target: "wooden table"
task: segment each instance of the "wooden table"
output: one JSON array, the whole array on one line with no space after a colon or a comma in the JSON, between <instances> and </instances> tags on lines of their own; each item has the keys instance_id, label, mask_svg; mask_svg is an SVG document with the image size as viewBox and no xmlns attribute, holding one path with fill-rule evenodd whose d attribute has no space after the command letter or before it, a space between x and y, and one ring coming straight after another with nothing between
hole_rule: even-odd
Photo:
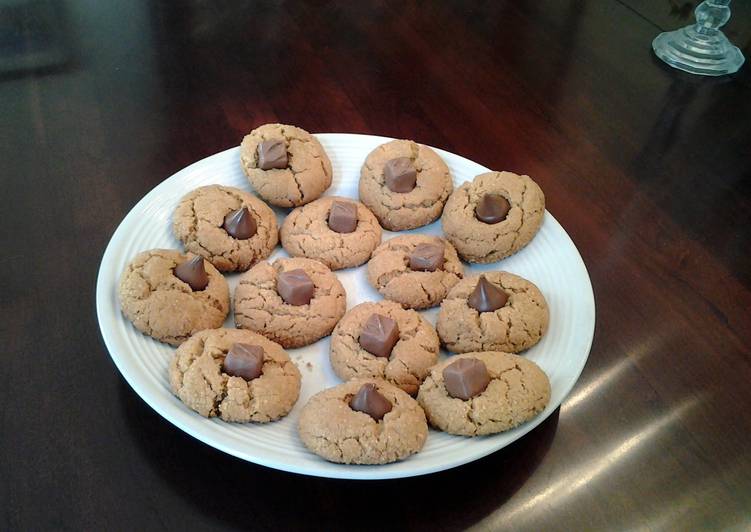
<instances>
[{"instance_id":1,"label":"wooden table","mask_svg":"<svg viewBox=\"0 0 751 532\"><path fill-rule=\"evenodd\" d=\"M2 178L2 356L0 364L0 529L348 529L526 529L531 530L740 528L749 525L751 506L751 252L751 87L748 64L734 79L705 79L672 71L653 57L649 43L658 32L687 24L678 2L618 1L452 2L259 2L246 6L197 0L179 5L138 2L46 2L0 8L4 60L0 77L0 174ZM120 220L147 191L187 164L237 144L253 126L276 120L315 132L361 132L413 139L450 150L488 166L532 175L546 192L547 206L575 241L591 274L598 309L592 354L577 385L557 413L520 441L480 461L443 473L396 481L356 482L304 477L245 463L195 441L153 412L126 384L110 360L100 336L94 306L95 277L104 248ZM726 33L750 55L751 19L748 7L739 2Z\"/></svg>"}]
</instances>

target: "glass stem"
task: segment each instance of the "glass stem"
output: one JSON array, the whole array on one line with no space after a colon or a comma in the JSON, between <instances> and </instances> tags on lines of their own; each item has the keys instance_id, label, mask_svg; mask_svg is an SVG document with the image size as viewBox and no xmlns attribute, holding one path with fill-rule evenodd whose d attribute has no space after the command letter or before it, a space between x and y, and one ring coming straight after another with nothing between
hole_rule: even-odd
<instances>
[{"instance_id":1,"label":"glass stem","mask_svg":"<svg viewBox=\"0 0 751 532\"><path fill-rule=\"evenodd\" d=\"M720 27L726 24L730 17L730 7L729 9L730 0L706 0L698 5L695 11L696 22L695 27L695 31L700 34L708 36L712 36L718 33Z\"/></svg>"}]
</instances>

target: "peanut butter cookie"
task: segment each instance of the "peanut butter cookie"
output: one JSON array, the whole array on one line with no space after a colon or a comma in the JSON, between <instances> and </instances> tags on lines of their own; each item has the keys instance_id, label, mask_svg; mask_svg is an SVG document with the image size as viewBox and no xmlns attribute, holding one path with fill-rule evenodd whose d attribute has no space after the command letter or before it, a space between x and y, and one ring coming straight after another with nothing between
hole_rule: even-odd
<instances>
[{"instance_id":1,"label":"peanut butter cookie","mask_svg":"<svg viewBox=\"0 0 751 532\"><path fill-rule=\"evenodd\" d=\"M395 236L375 249L368 264L368 282L387 299L400 303L406 308L423 309L438 305L445 298L449 291L463 276L463 267L453 246L443 238L417 234Z\"/></svg>"},{"instance_id":2,"label":"peanut butter cookie","mask_svg":"<svg viewBox=\"0 0 751 532\"><path fill-rule=\"evenodd\" d=\"M359 189L360 200L374 213L383 227L389 230L398 231L415 228L431 223L440 216L446 201L453 189L453 183L447 166L437 153L428 147L409 140L395 140L379 146L368 155L361 170Z\"/></svg>"},{"instance_id":3,"label":"peanut butter cookie","mask_svg":"<svg viewBox=\"0 0 751 532\"><path fill-rule=\"evenodd\" d=\"M485 263L494 262L517 252L529 243L538 231L543 221L545 209L545 199L542 190L529 176L505 172L489 172L476 176L473 181L462 184L447 201L441 221L444 233L464 260L475 263Z\"/></svg>"},{"instance_id":4,"label":"peanut butter cookie","mask_svg":"<svg viewBox=\"0 0 751 532\"><path fill-rule=\"evenodd\" d=\"M322 391L312 397L302 410L299 422L299 434L306 447L316 454L332 462L350 464L384 464L403 459L421 450L427 438L428 430L424 413L415 400L402 390L379 379L357 379ZM359 399L364 396L363 388L371 393L359 405ZM374 397L379 400L375 405Z\"/></svg>"},{"instance_id":5,"label":"peanut butter cookie","mask_svg":"<svg viewBox=\"0 0 751 532\"><path fill-rule=\"evenodd\" d=\"M234 296L234 309L236 326L259 333L287 348L301 347L310 344L331 333L335 326L346 310L346 297L344 288L333 272L321 262L305 258L277 259L273 264L261 262L240 277Z\"/></svg>"},{"instance_id":6,"label":"peanut butter cookie","mask_svg":"<svg viewBox=\"0 0 751 532\"><path fill-rule=\"evenodd\" d=\"M269 256L278 242L278 230L275 214L265 203L251 194L236 188L216 185L211 185L198 188L184 196L178 205L173 216L173 233L183 244L187 251L204 257L221 272L245 271L257 262Z\"/></svg>"},{"instance_id":7,"label":"peanut butter cookie","mask_svg":"<svg viewBox=\"0 0 751 532\"><path fill-rule=\"evenodd\" d=\"M337 325L332 335L330 359L334 372L344 380L367 377L383 378L413 396L431 367L437 360L439 349L438 336L430 323L414 310L403 309L399 304L389 301L361 303L348 311Z\"/></svg>"},{"instance_id":8,"label":"peanut butter cookie","mask_svg":"<svg viewBox=\"0 0 751 532\"><path fill-rule=\"evenodd\" d=\"M295 209L285 219L281 229L281 240L283 248L292 256L309 258L319 260L334 270L358 266L369 260L372 252L381 241L382 230L373 213L360 202L346 198L327 196Z\"/></svg>"},{"instance_id":9,"label":"peanut butter cookie","mask_svg":"<svg viewBox=\"0 0 751 532\"><path fill-rule=\"evenodd\" d=\"M417 400L424 410L431 425L447 433L466 436L480 436L509 430L531 419L544 410L550 399L550 385L547 375L533 362L517 355L500 352L476 352L453 356L433 367L419 390ZM471 392L473 396L463 399L456 391L450 392L451 386L447 386L446 376L453 379L457 374L444 371L459 360L472 361L484 367L487 373L485 380ZM458 380L465 384L478 377L465 371L463 376L460 369Z\"/></svg>"},{"instance_id":10,"label":"peanut butter cookie","mask_svg":"<svg viewBox=\"0 0 751 532\"><path fill-rule=\"evenodd\" d=\"M226 280L209 262L193 255L184 255L175 250L156 249L139 253L126 268L121 277L118 293L123 314L141 332L163 342L178 346L198 330L221 327L229 311L229 289ZM197 261L191 279L185 276L179 278L176 272L179 267L190 266Z\"/></svg>"},{"instance_id":11,"label":"peanut butter cookie","mask_svg":"<svg viewBox=\"0 0 751 532\"><path fill-rule=\"evenodd\" d=\"M252 331L222 328L198 332L176 350L169 368L169 378L172 392L193 410L206 417L218 416L225 421L236 422L270 422L287 415L298 399L301 377L298 369L281 346ZM243 350L255 350L258 354L258 367L252 376L242 372L248 368L241 360L232 364L228 359L238 353L245 354Z\"/></svg>"},{"instance_id":12,"label":"peanut butter cookie","mask_svg":"<svg viewBox=\"0 0 751 532\"><path fill-rule=\"evenodd\" d=\"M275 124L265 124L255 129L243 139L241 146L241 164L252 186L262 198L273 205L283 207L293 207L303 205L320 197L332 183L332 165L323 147L315 137L303 129L291 125Z\"/></svg>"},{"instance_id":13,"label":"peanut butter cookie","mask_svg":"<svg viewBox=\"0 0 751 532\"><path fill-rule=\"evenodd\" d=\"M437 330L442 342L449 351L460 353L474 351L502 351L516 353L529 348L536 344L547 330L549 319L548 306L542 293L532 282L507 272L488 272L480 276L467 277L454 286L442 303L437 322ZM502 301L483 307L493 296L492 291L499 291Z\"/></svg>"}]
</instances>

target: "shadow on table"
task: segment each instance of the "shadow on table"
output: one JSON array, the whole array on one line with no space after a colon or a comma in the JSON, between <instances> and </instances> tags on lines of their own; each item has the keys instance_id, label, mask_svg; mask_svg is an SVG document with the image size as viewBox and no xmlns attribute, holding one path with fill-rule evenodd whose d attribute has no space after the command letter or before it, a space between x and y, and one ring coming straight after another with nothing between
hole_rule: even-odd
<instances>
[{"instance_id":1,"label":"shadow on table","mask_svg":"<svg viewBox=\"0 0 751 532\"><path fill-rule=\"evenodd\" d=\"M205 524L222 524L244 528L252 525L253 529L360 529L388 527L418 529L461 529L479 521L501 506L525 484L549 449L557 428L559 409L528 435L511 445L484 458L458 468L425 476L397 480L353 481L310 477L282 472L245 462L216 450L190 437L157 415L140 400L126 384L122 382L121 395L125 421L148 467L196 512L191 517L205 516Z\"/></svg>"}]
</instances>

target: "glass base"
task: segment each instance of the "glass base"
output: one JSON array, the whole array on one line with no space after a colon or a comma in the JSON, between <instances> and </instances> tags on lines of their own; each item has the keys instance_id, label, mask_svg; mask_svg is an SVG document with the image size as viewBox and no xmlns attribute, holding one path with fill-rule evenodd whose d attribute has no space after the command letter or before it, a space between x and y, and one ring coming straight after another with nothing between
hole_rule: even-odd
<instances>
[{"instance_id":1,"label":"glass base","mask_svg":"<svg viewBox=\"0 0 751 532\"><path fill-rule=\"evenodd\" d=\"M687 26L678 30L662 33L655 38L652 44L655 53L661 60L674 67L695 74L714 76L736 73L744 62L744 57L739 48L731 44L727 38L721 31L717 30L714 35L708 35L697 32L694 26Z\"/></svg>"}]
</instances>

